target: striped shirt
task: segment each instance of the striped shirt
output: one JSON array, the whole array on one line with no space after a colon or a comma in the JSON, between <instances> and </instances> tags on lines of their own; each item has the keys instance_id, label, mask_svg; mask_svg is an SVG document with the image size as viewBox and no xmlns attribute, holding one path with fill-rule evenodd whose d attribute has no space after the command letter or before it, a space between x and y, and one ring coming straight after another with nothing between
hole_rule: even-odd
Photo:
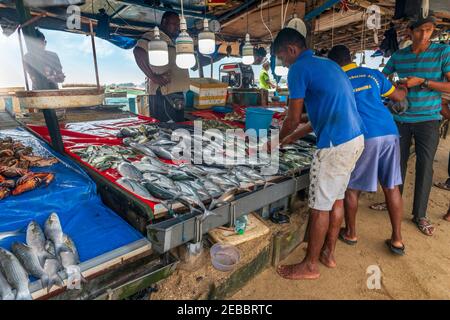
<instances>
[{"instance_id":1,"label":"striped shirt","mask_svg":"<svg viewBox=\"0 0 450 320\"><path fill-rule=\"evenodd\" d=\"M405 78L409 76L413 76L430 80L442 82L445 78L445 74L450 72L450 45L431 43L427 50L417 55L411 51L412 46L399 50L391 57L383 71L384 74L389 75L396 72L400 78ZM395 120L401 122L421 122L441 119L440 110L441 112L441 93L427 88L423 89L419 86L409 88L407 97L409 106L408 110L404 113L400 115L394 115Z\"/></svg>"}]
</instances>

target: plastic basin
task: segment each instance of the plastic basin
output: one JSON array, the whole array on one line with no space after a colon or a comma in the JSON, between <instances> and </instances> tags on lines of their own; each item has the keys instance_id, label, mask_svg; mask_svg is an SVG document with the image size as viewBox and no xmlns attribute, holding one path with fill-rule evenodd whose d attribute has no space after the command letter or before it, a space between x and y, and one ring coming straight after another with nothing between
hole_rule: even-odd
<instances>
[{"instance_id":1,"label":"plastic basin","mask_svg":"<svg viewBox=\"0 0 450 320\"><path fill-rule=\"evenodd\" d=\"M240 258L240 254L238 250L235 246L217 243L212 246L210 250L212 264L216 270L225 272L230 271L239 263Z\"/></svg>"},{"instance_id":2,"label":"plastic basin","mask_svg":"<svg viewBox=\"0 0 450 320\"><path fill-rule=\"evenodd\" d=\"M272 122L274 112L273 111L262 108L248 107L250 108L246 108L246 120L245 122L246 130L251 129L256 130L256 135L259 135L259 130L268 130Z\"/></svg>"}]
</instances>

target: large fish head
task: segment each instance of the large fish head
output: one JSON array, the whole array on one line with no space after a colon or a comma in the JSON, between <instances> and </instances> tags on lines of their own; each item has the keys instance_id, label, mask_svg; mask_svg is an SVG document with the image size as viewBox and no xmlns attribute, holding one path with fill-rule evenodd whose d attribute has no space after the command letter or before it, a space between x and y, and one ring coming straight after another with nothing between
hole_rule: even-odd
<instances>
[{"instance_id":1,"label":"large fish head","mask_svg":"<svg viewBox=\"0 0 450 320\"><path fill-rule=\"evenodd\" d=\"M28 225L26 235L26 239L28 244L31 245L37 244L44 245L45 239L45 237L43 231L40 226L36 221L31 221Z\"/></svg>"}]
</instances>

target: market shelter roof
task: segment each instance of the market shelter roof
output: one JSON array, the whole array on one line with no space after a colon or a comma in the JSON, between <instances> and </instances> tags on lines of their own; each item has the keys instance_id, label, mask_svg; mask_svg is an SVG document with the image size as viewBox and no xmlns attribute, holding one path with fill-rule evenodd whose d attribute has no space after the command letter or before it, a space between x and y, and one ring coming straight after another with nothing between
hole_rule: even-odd
<instances>
[{"instance_id":1,"label":"market shelter roof","mask_svg":"<svg viewBox=\"0 0 450 320\"><path fill-rule=\"evenodd\" d=\"M247 15L248 17L248 31L254 44L269 44L281 27L282 21L288 21L294 13L311 23L309 35L315 48L328 48L337 43L343 43L349 46L352 50L373 49L378 46L374 40L374 31L368 31L363 22L367 19L367 8L375 3L381 10L381 28L376 31L380 42L383 38L383 34L394 16L395 0L347 0L343 1L321 0L308 0L302 1L290 0L207 0L208 6L204 7L204 2L199 0L184 0L186 16L190 34L195 37L202 27L201 21L205 17L219 21L222 29L217 35L217 40L224 42L242 41L247 31ZM89 21L93 22L94 28L97 24L99 10L103 8L109 16L112 34L137 38L159 23L164 12L168 10L180 11L180 0L85 0L81 6L82 22L81 30L69 30L66 25L67 13L65 8L58 7L32 8L33 24L42 28L72 32L89 33ZM0 23L4 30L9 26L17 25L18 18L14 0L2 0L0 4ZM450 10L447 0L435 0L430 2L437 18L439 32L450 28ZM395 21L400 38L405 35L406 21Z\"/></svg>"}]
</instances>

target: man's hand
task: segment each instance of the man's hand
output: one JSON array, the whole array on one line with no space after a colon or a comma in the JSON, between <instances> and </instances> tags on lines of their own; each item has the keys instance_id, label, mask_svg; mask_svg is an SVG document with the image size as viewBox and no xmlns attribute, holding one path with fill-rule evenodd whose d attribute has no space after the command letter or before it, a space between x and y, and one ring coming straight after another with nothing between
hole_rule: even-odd
<instances>
[{"instance_id":1,"label":"man's hand","mask_svg":"<svg viewBox=\"0 0 450 320\"><path fill-rule=\"evenodd\" d=\"M407 77L406 81L403 83L405 83L407 88L410 88L422 85L424 83L425 79L416 77Z\"/></svg>"},{"instance_id":2,"label":"man's hand","mask_svg":"<svg viewBox=\"0 0 450 320\"><path fill-rule=\"evenodd\" d=\"M170 83L170 76L169 72L166 72L166 73L158 75L157 74L153 74L150 78L151 82L155 83L160 86L165 86Z\"/></svg>"},{"instance_id":3,"label":"man's hand","mask_svg":"<svg viewBox=\"0 0 450 320\"><path fill-rule=\"evenodd\" d=\"M283 146L291 144L297 141L298 140L297 137L294 136L294 134L291 134L287 136L281 141L281 146Z\"/></svg>"}]
</instances>

